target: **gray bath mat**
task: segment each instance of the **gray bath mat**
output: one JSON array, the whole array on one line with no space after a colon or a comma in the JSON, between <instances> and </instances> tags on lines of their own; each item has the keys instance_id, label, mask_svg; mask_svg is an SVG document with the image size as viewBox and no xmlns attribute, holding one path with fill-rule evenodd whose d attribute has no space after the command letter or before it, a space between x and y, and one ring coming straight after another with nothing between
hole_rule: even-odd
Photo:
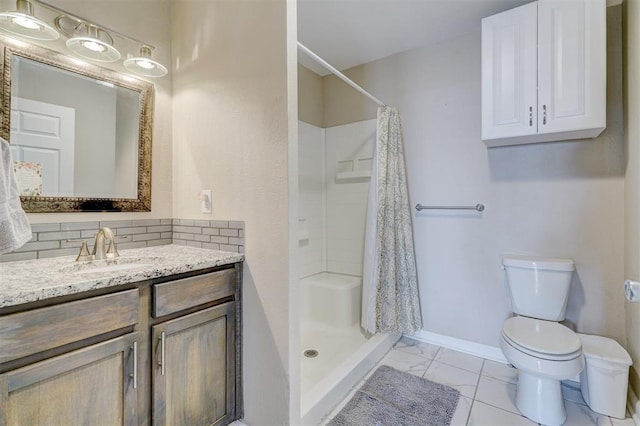
<instances>
[{"instance_id":1,"label":"gray bath mat","mask_svg":"<svg viewBox=\"0 0 640 426\"><path fill-rule=\"evenodd\" d=\"M460 396L459 391L448 386L432 382L414 375L396 370L388 366L380 366L339 413L327 424L331 426L370 426L374 425L403 426L449 426L454 413Z\"/></svg>"}]
</instances>

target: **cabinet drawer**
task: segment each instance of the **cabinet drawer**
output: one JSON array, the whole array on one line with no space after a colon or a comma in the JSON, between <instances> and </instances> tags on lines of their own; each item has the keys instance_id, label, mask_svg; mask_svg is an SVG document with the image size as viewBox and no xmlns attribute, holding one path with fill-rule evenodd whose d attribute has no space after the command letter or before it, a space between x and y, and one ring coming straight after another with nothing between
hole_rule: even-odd
<instances>
[{"instance_id":1,"label":"cabinet drawer","mask_svg":"<svg viewBox=\"0 0 640 426\"><path fill-rule=\"evenodd\" d=\"M2 363L47 350L136 324L138 319L139 293L138 289L135 289L116 293L13 314L0 317L0 363Z\"/></svg>"},{"instance_id":2,"label":"cabinet drawer","mask_svg":"<svg viewBox=\"0 0 640 426\"><path fill-rule=\"evenodd\" d=\"M159 317L181 311L196 306L215 301L215 300L234 295L236 276L235 269L227 269L219 271L155 285L153 291L153 313L154 317Z\"/></svg>"}]
</instances>

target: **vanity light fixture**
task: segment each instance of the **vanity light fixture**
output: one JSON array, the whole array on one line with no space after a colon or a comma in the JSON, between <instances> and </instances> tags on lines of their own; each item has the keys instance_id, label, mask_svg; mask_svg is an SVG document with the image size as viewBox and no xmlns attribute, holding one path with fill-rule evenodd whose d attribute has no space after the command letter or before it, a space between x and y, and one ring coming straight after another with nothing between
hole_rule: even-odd
<instances>
[{"instance_id":1,"label":"vanity light fixture","mask_svg":"<svg viewBox=\"0 0 640 426\"><path fill-rule=\"evenodd\" d=\"M16 0L16 11L9 11L0 13L0 29L12 34L28 38L42 40L55 40L60 37L59 33L52 27L34 16L33 9L33 4L28 0Z\"/></svg>"},{"instance_id":2,"label":"vanity light fixture","mask_svg":"<svg viewBox=\"0 0 640 426\"><path fill-rule=\"evenodd\" d=\"M99 26L69 15L60 15L55 20L56 27L66 36L70 38L66 42L67 47L76 54L82 57L96 61L103 62L114 62L119 60L121 56L120 52L113 46L113 39L108 31Z\"/></svg>"},{"instance_id":3,"label":"vanity light fixture","mask_svg":"<svg viewBox=\"0 0 640 426\"><path fill-rule=\"evenodd\" d=\"M155 60L151 59L151 48L144 44L140 49L140 56L128 58L124 62L124 66L130 71L148 77L161 77L167 74L168 72L167 68Z\"/></svg>"},{"instance_id":4,"label":"vanity light fixture","mask_svg":"<svg viewBox=\"0 0 640 426\"><path fill-rule=\"evenodd\" d=\"M0 31L5 31L10 34L34 39L47 40L56 40L62 35L67 38L66 43L67 48L82 58L100 62L115 62L120 60L122 55L114 45L117 39L117 46L124 51L131 52L134 48L139 50L139 56L134 56L129 53L123 64L129 72L148 77L161 77L167 75L168 71L166 67L152 59L152 45L72 14L57 7L40 0L16 0L16 10L0 13ZM34 2L45 10L44 20L36 18L34 14ZM45 22L52 22L55 26L51 26Z\"/></svg>"}]
</instances>

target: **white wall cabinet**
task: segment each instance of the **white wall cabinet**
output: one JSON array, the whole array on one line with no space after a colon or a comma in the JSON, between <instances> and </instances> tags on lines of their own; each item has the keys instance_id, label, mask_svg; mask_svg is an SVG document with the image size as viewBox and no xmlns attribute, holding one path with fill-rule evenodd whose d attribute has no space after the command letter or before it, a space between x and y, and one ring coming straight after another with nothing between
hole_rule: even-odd
<instances>
[{"instance_id":1,"label":"white wall cabinet","mask_svg":"<svg viewBox=\"0 0 640 426\"><path fill-rule=\"evenodd\" d=\"M606 0L540 0L482 19L482 138L489 147L597 137L606 126Z\"/></svg>"}]
</instances>

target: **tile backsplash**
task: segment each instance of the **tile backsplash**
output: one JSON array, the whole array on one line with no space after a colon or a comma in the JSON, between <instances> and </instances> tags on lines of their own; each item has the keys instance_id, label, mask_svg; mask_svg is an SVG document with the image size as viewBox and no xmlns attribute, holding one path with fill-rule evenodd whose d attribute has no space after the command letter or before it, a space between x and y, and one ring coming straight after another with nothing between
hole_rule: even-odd
<instances>
[{"instance_id":1,"label":"tile backsplash","mask_svg":"<svg viewBox=\"0 0 640 426\"><path fill-rule=\"evenodd\" d=\"M0 262L35 259L78 254L82 239L86 240L90 250L93 248L95 235L99 228L108 227L114 232L118 249L139 248L159 245L174 244L185 245L202 248L244 253L244 221L229 221L174 219L156 219L51 223L31 225L33 238L21 248L10 253L0 255Z\"/></svg>"},{"instance_id":2,"label":"tile backsplash","mask_svg":"<svg viewBox=\"0 0 640 426\"><path fill-rule=\"evenodd\" d=\"M238 221L229 221L173 219L173 244L187 245L195 247L228 251L244 253L244 222Z\"/></svg>"}]
</instances>

